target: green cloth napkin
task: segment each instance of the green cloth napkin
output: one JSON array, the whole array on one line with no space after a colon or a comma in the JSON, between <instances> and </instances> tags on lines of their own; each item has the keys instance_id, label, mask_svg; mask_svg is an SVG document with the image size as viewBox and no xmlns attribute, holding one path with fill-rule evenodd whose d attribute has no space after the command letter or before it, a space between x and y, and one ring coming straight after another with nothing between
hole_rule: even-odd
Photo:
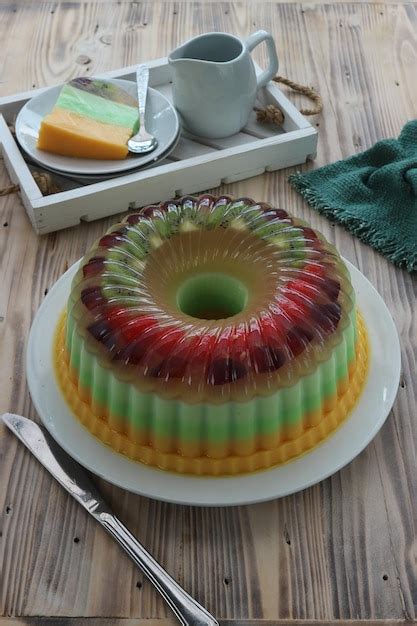
<instances>
[{"instance_id":1,"label":"green cloth napkin","mask_svg":"<svg viewBox=\"0 0 417 626\"><path fill-rule=\"evenodd\" d=\"M397 265L411 271L417 270L417 119L405 125L398 139L381 140L365 152L303 174L298 173L290 177L289 181L311 206L331 219L338 222L364 242L370 245Z\"/></svg>"}]
</instances>

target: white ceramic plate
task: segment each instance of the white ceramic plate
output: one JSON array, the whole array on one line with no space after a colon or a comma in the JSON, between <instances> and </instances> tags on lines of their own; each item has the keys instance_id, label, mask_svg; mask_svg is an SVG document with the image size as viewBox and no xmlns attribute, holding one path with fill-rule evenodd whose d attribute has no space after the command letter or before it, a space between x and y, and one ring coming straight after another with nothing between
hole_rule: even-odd
<instances>
[{"instance_id":1,"label":"white ceramic plate","mask_svg":"<svg viewBox=\"0 0 417 626\"><path fill-rule=\"evenodd\" d=\"M357 303L365 318L369 333L371 348L370 369L366 386L356 407L349 417L337 431L320 445L307 454L284 465L260 472L236 477L203 478L179 475L151 468L131 460L115 452L92 436L75 418L64 401L58 388L53 369L52 358L53 330L65 305L78 264L74 264L57 282L50 291L36 314L30 333L27 357L27 375L30 392L36 409L49 432L70 455L87 468L108 481L133 492L153 498L182 504L208 506L223 506L253 503L284 496L311 486L339 470L357 456L373 438L382 426L393 404L398 388L401 362L399 341L396 329L386 305L371 284L353 265L346 261L357 296Z\"/></svg>"},{"instance_id":2,"label":"white ceramic plate","mask_svg":"<svg viewBox=\"0 0 417 626\"><path fill-rule=\"evenodd\" d=\"M84 175L80 174L64 173L51 167L42 166L47 170L55 174L59 175L86 185L92 184L106 180L135 173L135 172L148 169L157 163L162 164L162 162L169 154L175 150L181 135L179 131L177 135L174 139L173 143L168 147L166 151L161 153L154 159L136 168L125 171L103 175Z\"/></svg>"},{"instance_id":3,"label":"white ceramic plate","mask_svg":"<svg viewBox=\"0 0 417 626\"><path fill-rule=\"evenodd\" d=\"M148 88L147 105L145 120L147 130L157 138L159 146L152 152L144 155L129 155L125 160L99 160L74 158L57 155L36 149L36 145L41 121L53 108L60 92L62 86L56 86L49 89L27 102L20 111L17 117L15 126L17 140L25 152L37 163L62 173L67 173L98 176L109 175L134 169L153 161L168 149L175 140L180 128L178 116L174 108L167 98L154 89ZM136 98L136 86L134 82L120 79L107 80L123 89Z\"/></svg>"}]
</instances>

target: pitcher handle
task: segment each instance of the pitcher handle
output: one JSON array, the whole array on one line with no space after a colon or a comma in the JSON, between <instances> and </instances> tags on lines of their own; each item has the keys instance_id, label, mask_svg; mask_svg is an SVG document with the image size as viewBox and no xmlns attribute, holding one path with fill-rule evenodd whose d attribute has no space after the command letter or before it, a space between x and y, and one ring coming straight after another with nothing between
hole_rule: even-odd
<instances>
[{"instance_id":1,"label":"pitcher handle","mask_svg":"<svg viewBox=\"0 0 417 626\"><path fill-rule=\"evenodd\" d=\"M261 74L257 76L257 89L265 86L278 72L279 63L274 40L271 34L263 30L259 30L252 34L246 39L245 44L250 53L257 45L264 41L266 41L269 59L269 66Z\"/></svg>"}]
</instances>

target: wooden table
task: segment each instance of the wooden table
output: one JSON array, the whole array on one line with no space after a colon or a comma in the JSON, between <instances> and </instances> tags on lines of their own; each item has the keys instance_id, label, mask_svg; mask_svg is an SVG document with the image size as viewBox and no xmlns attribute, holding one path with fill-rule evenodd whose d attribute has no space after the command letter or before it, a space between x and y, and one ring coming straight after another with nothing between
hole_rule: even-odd
<instances>
[{"instance_id":1,"label":"wooden table","mask_svg":"<svg viewBox=\"0 0 417 626\"><path fill-rule=\"evenodd\" d=\"M416 280L307 207L287 183L288 170L222 187L221 192L262 198L290 210L318 227L372 282L384 298L397 324L402 344L403 372L396 403L383 429L363 453L347 467L321 484L290 497L260 505L221 509L187 508L140 498L100 481L100 486L118 515L176 578L218 618L238 624L266 620L296 623L372 620L413 620L417 614L416 341ZM179 42L204 30L226 30L243 36L258 28L271 29L277 41L282 74L316 87L324 98L325 113L314 122L320 130L319 151L314 167L363 150L381 138L397 135L405 122L417 114L417 6L410 3L341 2L305 3L128 2L0 2L0 94L6 94L67 80L79 74L92 74L164 55ZM53 480L11 435L1 430L0 446L0 615L0 626L35 625L128 626L174 623L160 598L117 546ZM32 317L53 283L115 219L99 221L42 237L35 236L17 194L0 199L0 340L1 344L0 411L13 411L36 418L25 381L25 349ZM4 169L0 166L0 185L9 182Z\"/></svg>"}]
</instances>

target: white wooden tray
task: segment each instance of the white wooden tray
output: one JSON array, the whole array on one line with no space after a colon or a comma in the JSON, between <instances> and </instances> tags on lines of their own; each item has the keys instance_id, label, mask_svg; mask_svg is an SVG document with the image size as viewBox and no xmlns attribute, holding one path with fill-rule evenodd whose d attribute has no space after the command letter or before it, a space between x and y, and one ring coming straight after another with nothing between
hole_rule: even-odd
<instances>
[{"instance_id":1,"label":"white wooden tray","mask_svg":"<svg viewBox=\"0 0 417 626\"><path fill-rule=\"evenodd\" d=\"M32 176L33 167L26 163L7 125L13 123L20 108L31 98L41 93L41 89L0 98L0 149L8 172L13 182L20 185L22 200L35 231L42 234L76 225L82 220L89 221L181 195L204 191L218 186L222 183L229 183L301 163L316 156L317 132L282 93L274 83L270 84L259 92L258 105L275 104L283 111L285 118L282 128L257 122L254 112L247 125L240 133L225 139L207 140L183 133L175 150L164 160L148 169L105 181L86 185L58 176L56 181L64 191L44 197ZM148 63L150 70L150 85L167 96L171 97L171 69L165 57ZM135 80L135 65L100 75L105 77Z\"/></svg>"}]
</instances>

